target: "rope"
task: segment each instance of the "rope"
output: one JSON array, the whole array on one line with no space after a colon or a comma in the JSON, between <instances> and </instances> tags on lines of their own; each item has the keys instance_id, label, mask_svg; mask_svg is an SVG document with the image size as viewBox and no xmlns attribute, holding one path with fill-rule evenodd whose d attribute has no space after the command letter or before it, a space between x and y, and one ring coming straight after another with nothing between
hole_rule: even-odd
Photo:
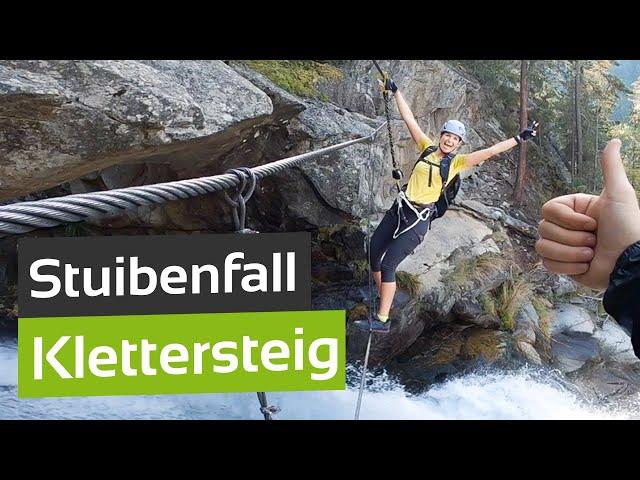
<instances>
[{"instance_id":1,"label":"rope","mask_svg":"<svg viewBox=\"0 0 640 480\"><path fill-rule=\"evenodd\" d=\"M371 148L369 151L369 188L370 192L369 199L367 225L367 239L368 269L369 305L369 325L370 329L368 339L361 380L354 419L358 421L362 401L366 378L366 373L368 365L368 361L372 336L373 333L371 329L371 317L374 313L374 309L371 264L371 249L370 245L371 237L371 230L370 226L371 222L371 216L373 212L373 206L372 202L373 196L373 166L371 160Z\"/></svg>"},{"instance_id":2,"label":"rope","mask_svg":"<svg viewBox=\"0 0 640 480\"><path fill-rule=\"evenodd\" d=\"M131 187L106 191L69 195L61 197L0 206L0 237L13 234L22 234L39 228L56 226L65 223L82 221L112 215L119 215L125 211L175 200L188 198L224 190L240 185L243 178L234 173L226 173L219 175L141 186ZM256 180L275 174L297 165L307 160L325 155L359 143L373 141L384 124L370 135L273 162L249 169Z\"/></svg>"},{"instance_id":3,"label":"rope","mask_svg":"<svg viewBox=\"0 0 640 480\"><path fill-rule=\"evenodd\" d=\"M357 403L355 415L355 420L359 420L360 409L365 385L367 368L370 350L372 336L374 332L370 331L368 336L368 340L367 345L365 356L361 381Z\"/></svg>"},{"instance_id":4,"label":"rope","mask_svg":"<svg viewBox=\"0 0 640 480\"><path fill-rule=\"evenodd\" d=\"M382 91L384 109L387 127L388 139L393 168L393 175L396 182L396 186L398 193L402 190L398 181L401 179L402 171L398 168L395 156L395 151L392 131L391 128L391 121L389 105L389 95L388 91L384 89L386 82L389 77L388 73L382 70L377 61L373 60L374 65L382 77L383 86Z\"/></svg>"},{"instance_id":5,"label":"rope","mask_svg":"<svg viewBox=\"0 0 640 480\"><path fill-rule=\"evenodd\" d=\"M360 412L366 379L370 349L373 332L371 329L371 317L378 312L374 312L373 303L373 297L371 281L372 274L371 269L371 260L370 243L371 239L370 228L370 217L373 211L372 203L372 192L369 196L369 217L367 223L368 259L369 287L369 324L370 328L368 338L363 367L354 420L358 420ZM397 166L395 157L394 146L389 109L389 102L388 93L383 87L383 91L384 107L390 151L392 159L394 179L396 180L396 187L399 195L401 192L399 181L402 178L401 173ZM373 192L373 170L371 160L371 149L369 152L369 185L370 191ZM377 61L373 60L374 65L381 75L384 84L389 77L387 73L382 70ZM400 202L400 198L396 201Z\"/></svg>"}]
</instances>

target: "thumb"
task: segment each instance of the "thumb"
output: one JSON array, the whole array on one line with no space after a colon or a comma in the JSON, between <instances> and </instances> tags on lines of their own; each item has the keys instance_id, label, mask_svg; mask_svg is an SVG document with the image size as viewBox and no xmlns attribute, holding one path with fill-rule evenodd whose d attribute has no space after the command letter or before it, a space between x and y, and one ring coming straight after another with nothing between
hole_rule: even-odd
<instances>
[{"instance_id":1,"label":"thumb","mask_svg":"<svg viewBox=\"0 0 640 480\"><path fill-rule=\"evenodd\" d=\"M601 159L601 165L603 176L605 190L610 194L614 194L629 185L629 182L620 155L621 141L618 139L612 139L607 144L603 152Z\"/></svg>"}]
</instances>

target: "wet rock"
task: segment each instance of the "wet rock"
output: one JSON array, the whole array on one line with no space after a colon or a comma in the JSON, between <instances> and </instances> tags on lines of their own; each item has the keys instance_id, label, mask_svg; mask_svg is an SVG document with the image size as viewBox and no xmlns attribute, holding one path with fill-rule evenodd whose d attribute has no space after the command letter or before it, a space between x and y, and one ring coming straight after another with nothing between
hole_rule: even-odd
<instances>
[{"instance_id":1,"label":"wet rock","mask_svg":"<svg viewBox=\"0 0 640 480\"><path fill-rule=\"evenodd\" d=\"M466 338L461 350L461 356L466 360L481 360L489 364L494 363L507 358L508 354L509 335L504 332L484 329L473 327L466 332Z\"/></svg>"},{"instance_id":2,"label":"wet rock","mask_svg":"<svg viewBox=\"0 0 640 480\"><path fill-rule=\"evenodd\" d=\"M601 350L598 342L594 337L586 336L575 337L559 333L553 336L551 347L553 359L553 363L564 373L569 373L580 369L588 362L596 362L601 360Z\"/></svg>"},{"instance_id":3,"label":"wet rock","mask_svg":"<svg viewBox=\"0 0 640 480\"><path fill-rule=\"evenodd\" d=\"M475 318L483 314L482 305L481 307L480 303L472 299L459 299L454 305L452 310L456 315L460 321L467 322L471 322Z\"/></svg>"},{"instance_id":4,"label":"wet rock","mask_svg":"<svg viewBox=\"0 0 640 480\"><path fill-rule=\"evenodd\" d=\"M542 361L539 354L530 342L521 341L517 341L516 345L519 352L521 353L525 360L536 365L541 365Z\"/></svg>"},{"instance_id":5,"label":"wet rock","mask_svg":"<svg viewBox=\"0 0 640 480\"><path fill-rule=\"evenodd\" d=\"M459 373L467 365L460 355L464 342L464 328L447 325L425 332L404 352L397 357L396 361L388 365L389 370L398 376L405 385L411 385L417 393L431 384L445 380L448 375Z\"/></svg>"},{"instance_id":6,"label":"wet rock","mask_svg":"<svg viewBox=\"0 0 640 480\"><path fill-rule=\"evenodd\" d=\"M499 328L500 324L500 319L494 315L484 313L480 304L477 300L468 298L457 300L452 309L457 318L457 321L471 323L479 326L483 328Z\"/></svg>"},{"instance_id":7,"label":"wet rock","mask_svg":"<svg viewBox=\"0 0 640 480\"><path fill-rule=\"evenodd\" d=\"M593 336L599 343L602 350L602 354L606 359L615 361L621 363L638 363L640 360L635 356L629 335L613 320L608 318L603 324L601 329L596 330Z\"/></svg>"},{"instance_id":8,"label":"wet rock","mask_svg":"<svg viewBox=\"0 0 640 480\"><path fill-rule=\"evenodd\" d=\"M572 335L576 334L580 334L592 335L595 330L595 324L591 313L583 308L575 305L564 303L556 305L551 322L550 332L552 336L561 333Z\"/></svg>"},{"instance_id":9,"label":"wet rock","mask_svg":"<svg viewBox=\"0 0 640 480\"><path fill-rule=\"evenodd\" d=\"M514 337L518 342L525 342L530 344L534 344L536 340L536 331L539 326L539 317L531 302L525 303L516 316L515 320Z\"/></svg>"},{"instance_id":10,"label":"wet rock","mask_svg":"<svg viewBox=\"0 0 640 480\"><path fill-rule=\"evenodd\" d=\"M349 281L353 280L354 276L353 271L348 267L344 265L331 262L333 263L325 263L312 265L312 279L321 283L336 283Z\"/></svg>"},{"instance_id":11,"label":"wet rock","mask_svg":"<svg viewBox=\"0 0 640 480\"><path fill-rule=\"evenodd\" d=\"M637 404L637 397L640 392L640 363L629 364L611 361L589 365L581 370L579 375L573 377L573 379L576 385L584 392L592 392L600 402L611 402L615 407L620 407L622 401L627 400L631 402L629 406L632 412Z\"/></svg>"},{"instance_id":12,"label":"wet rock","mask_svg":"<svg viewBox=\"0 0 640 480\"><path fill-rule=\"evenodd\" d=\"M501 324L500 318L494 315L488 314L484 314L476 318L471 322L483 328L490 329L496 329L500 328Z\"/></svg>"}]
</instances>

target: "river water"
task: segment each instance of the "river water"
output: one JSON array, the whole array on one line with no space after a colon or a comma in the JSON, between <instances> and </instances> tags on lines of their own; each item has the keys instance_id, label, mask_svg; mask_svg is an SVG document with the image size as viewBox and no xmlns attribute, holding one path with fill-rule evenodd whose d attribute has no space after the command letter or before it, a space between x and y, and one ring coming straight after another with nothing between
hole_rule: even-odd
<instances>
[{"instance_id":1,"label":"river water","mask_svg":"<svg viewBox=\"0 0 640 480\"><path fill-rule=\"evenodd\" d=\"M419 395L409 394L399 384L385 374L369 376L360 414L360 419L617 419L640 418L640 398L631 399L623 405L599 404L581 397L565 387L554 372L537 369L524 368L514 371L477 372L448 380ZM0 340L0 419L261 419L256 394L208 394L186 395L88 397L18 399L16 394L17 374L17 346L15 340ZM353 385L344 391L300 392L268 393L269 402L281 408L278 419L353 419L358 394L357 369L349 366L349 377L354 379Z\"/></svg>"}]
</instances>

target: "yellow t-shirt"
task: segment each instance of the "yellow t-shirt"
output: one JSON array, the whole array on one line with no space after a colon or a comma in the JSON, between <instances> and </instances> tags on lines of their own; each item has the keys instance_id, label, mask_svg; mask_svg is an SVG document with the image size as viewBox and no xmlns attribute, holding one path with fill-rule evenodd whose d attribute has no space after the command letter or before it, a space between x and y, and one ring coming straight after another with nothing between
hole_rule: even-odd
<instances>
[{"instance_id":1,"label":"yellow t-shirt","mask_svg":"<svg viewBox=\"0 0 640 480\"><path fill-rule=\"evenodd\" d=\"M442 182L439 167L427 164L426 160L439 165L440 160L437 156L437 151L425 158L426 161L421 161L416 165L409 179L406 195L410 201L421 204L427 204L436 202L440 196L442 189ZM460 172L466 168L466 155L455 155L451 162L447 184ZM434 143L429 139L427 139L419 144L420 153ZM429 186L429 171L431 168L431 186Z\"/></svg>"}]
</instances>

